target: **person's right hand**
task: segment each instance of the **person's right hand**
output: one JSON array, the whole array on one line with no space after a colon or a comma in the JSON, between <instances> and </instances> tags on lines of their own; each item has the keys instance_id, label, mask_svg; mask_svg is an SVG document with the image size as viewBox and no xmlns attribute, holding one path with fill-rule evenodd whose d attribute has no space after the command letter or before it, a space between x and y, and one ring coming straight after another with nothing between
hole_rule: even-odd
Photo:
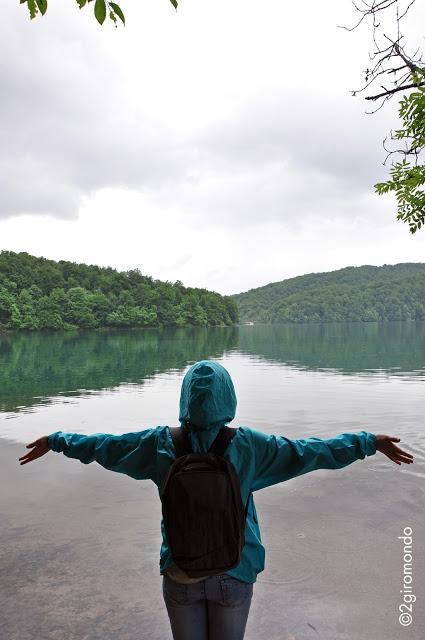
<instances>
[{"instance_id":1,"label":"person's right hand","mask_svg":"<svg viewBox=\"0 0 425 640\"><path fill-rule=\"evenodd\" d=\"M38 439L26 445L27 448L32 448L32 450L28 452L23 456L19 460L21 466L40 457L47 453L51 449L48 443L48 436L43 436Z\"/></svg>"}]
</instances>

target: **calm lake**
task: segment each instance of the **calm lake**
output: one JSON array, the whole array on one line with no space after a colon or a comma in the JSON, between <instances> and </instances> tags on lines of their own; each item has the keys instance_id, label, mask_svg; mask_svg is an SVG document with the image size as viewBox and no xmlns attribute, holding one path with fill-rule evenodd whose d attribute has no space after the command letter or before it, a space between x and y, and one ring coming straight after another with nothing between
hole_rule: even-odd
<instances>
[{"instance_id":1,"label":"calm lake","mask_svg":"<svg viewBox=\"0 0 425 640\"><path fill-rule=\"evenodd\" d=\"M266 555L266 568L257 580L246 637L288 640L323 638L330 640L398 640L402 635L410 640L422 640L425 636L424 606L425 544L424 483L425 475L424 388L425 380L425 322L247 326L239 327L0 335L0 441L22 456L25 450L22 444L57 430L84 433L124 433L158 425L177 425L180 386L185 371L196 360L212 358L223 364L232 376L238 399L237 415L231 426L243 425L292 438L330 437L346 431L364 430L401 437L401 445L416 456L414 464L400 468L379 453L339 471L317 471L255 494ZM150 536L148 547L140 547L136 561L142 563L144 573L154 581L149 610L138 611L137 626L144 632L138 637L171 638L161 599L158 565L159 551L159 501L152 486L139 495L148 506L131 521L138 535ZM44 458L21 468L14 459L8 479L18 492L6 505L17 529L33 526L42 538L49 528L47 506L42 521L26 513L25 523L19 509L20 491L27 491L24 474L30 472L34 482L41 481ZM417 601L413 608L413 623L404 629L398 621L403 575L402 543L397 538L407 526L414 530L414 579ZM64 468L68 485L82 480L74 470L83 466L58 454L48 455L56 469ZM12 604L8 601L8 638L27 637L14 617ZM117 637L99 622L97 631L86 638ZM109 487L119 475L101 470ZM38 638L63 638L48 628ZM84 467L84 483L99 478ZM87 510L84 521L95 523L96 514ZM127 481L124 487L146 484ZM112 509L105 494L103 506ZM85 638L64 633L63 637ZM73 539L78 547L78 530Z\"/></svg>"},{"instance_id":2,"label":"calm lake","mask_svg":"<svg viewBox=\"0 0 425 640\"><path fill-rule=\"evenodd\" d=\"M405 443L416 449L417 468L403 469L403 473L424 473L422 463L425 458L425 433L423 429L425 366L425 323L386 323L386 324L262 325L225 328L136 331L35 334L0 336L0 436L21 442L58 430L92 433L96 432L119 433L164 424L177 425L180 385L185 371L195 361L206 358L216 359L228 369L234 381L238 399L238 411L233 425L241 424L291 437L328 436L342 432L362 429L382 433L397 433Z\"/></svg>"}]
</instances>

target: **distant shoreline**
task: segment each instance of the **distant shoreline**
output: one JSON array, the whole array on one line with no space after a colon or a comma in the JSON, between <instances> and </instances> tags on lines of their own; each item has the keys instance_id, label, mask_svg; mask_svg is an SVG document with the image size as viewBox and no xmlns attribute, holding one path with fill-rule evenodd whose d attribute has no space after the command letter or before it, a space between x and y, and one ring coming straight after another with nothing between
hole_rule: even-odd
<instances>
[{"instance_id":1,"label":"distant shoreline","mask_svg":"<svg viewBox=\"0 0 425 640\"><path fill-rule=\"evenodd\" d=\"M76 326L74 327L58 329L47 328L35 329L12 329L4 326L0 326L0 335L34 335L41 334L46 335L53 334L57 335L64 334L95 332L98 333L136 331L143 331L182 330L204 329L236 328L252 326L283 326L332 325L356 324L357 325L391 324L402 323L406 324L421 323L425 322L425 319L406 319L396 320L381 319L377 320L310 320L306 321L256 322L237 323L230 325L209 325L205 326L189 325L180 326L172 325L150 326L146 327L136 326L123 327L107 326L89 328Z\"/></svg>"}]
</instances>

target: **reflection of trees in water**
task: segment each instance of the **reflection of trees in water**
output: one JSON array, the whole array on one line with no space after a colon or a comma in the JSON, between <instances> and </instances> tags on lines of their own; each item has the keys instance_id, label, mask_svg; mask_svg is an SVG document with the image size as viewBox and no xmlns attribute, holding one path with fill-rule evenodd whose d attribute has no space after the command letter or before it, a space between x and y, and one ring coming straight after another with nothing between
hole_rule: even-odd
<instances>
[{"instance_id":1,"label":"reflection of trees in water","mask_svg":"<svg viewBox=\"0 0 425 640\"><path fill-rule=\"evenodd\" d=\"M0 410L13 411L22 406L31 406L51 396L61 394L70 395L78 389L97 390L117 386L123 382L140 383L156 374L172 370L182 370L191 362L210 357L221 357L224 351L237 347L238 327L190 328L155 330L104 331L88 331L72 333L48 333L0 335Z\"/></svg>"},{"instance_id":2,"label":"reflection of trees in water","mask_svg":"<svg viewBox=\"0 0 425 640\"><path fill-rule=\"evenodd\" d=\"M349 323L289 325L260 325L236 327L167 329L108 331L82 331L74 333L56 333L14 334L0 336L0 411L14 411L21 406L31 406L58 394L71 395L79 390L97 390L116 387L122 383L141 383L154 375L172 370L182 371L188 364L208 357L219 358L230 350L303 369L315 370L328 369L347 374L357 374L381 369L390 375L425 370L425 322L390 322L385 323Z\"/></svg>"},{"instance_id":3,"label":"reflection of trees in water","mask_svg":"<svg viewBox=\"0 0 425 640\"><path fill-rule=\"evenodd\" d=\"M256 325L248 327L241 327L239 335L239 348L242 353L259 356L271 361L292 365L298 368L315 370L332 369L348 374L364 373L368 371L385 370L389 375L422 370L425 375L425 322L385 322L383 323L336 323L296 325Z\"/></svg>"}]
</instances>

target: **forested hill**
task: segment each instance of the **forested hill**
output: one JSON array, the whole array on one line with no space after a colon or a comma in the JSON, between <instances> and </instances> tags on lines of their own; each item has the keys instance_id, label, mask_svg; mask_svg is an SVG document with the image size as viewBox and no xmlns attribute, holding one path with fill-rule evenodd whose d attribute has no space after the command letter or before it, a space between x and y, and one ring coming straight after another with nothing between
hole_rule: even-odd
<instances>
[{"instance_id":1,"label":"forested hill","mask_svg":"<svg viewBox=\"0 0 425 640\"><path fill-rule=\"evenodd\" d=\"M253 321L270 323L291 322L368 321L391 320L425 320L425 263L401 263L395 265L348 267L336 271L308 274L273 283L232 296L238 305L241 322Z\"/></svg>"},{"instance_id":2,"label":"forested hill","mask_svg":"<svg viewBox=\"0 0 425 640\"><path fill-rule=\"evenodd\" d=\"M1 251L0 256L0 329L68 329L73 327L92 328L107 326L120 327L191 326L214 326L235 324L238 320L237 304L229 297L200 288L185 288L179 280L174 283L160 281L141 274L138 269L122 272L113 269L65 261L55 261L33 256L25 252Z\"/></svg>"}]
</instances>

